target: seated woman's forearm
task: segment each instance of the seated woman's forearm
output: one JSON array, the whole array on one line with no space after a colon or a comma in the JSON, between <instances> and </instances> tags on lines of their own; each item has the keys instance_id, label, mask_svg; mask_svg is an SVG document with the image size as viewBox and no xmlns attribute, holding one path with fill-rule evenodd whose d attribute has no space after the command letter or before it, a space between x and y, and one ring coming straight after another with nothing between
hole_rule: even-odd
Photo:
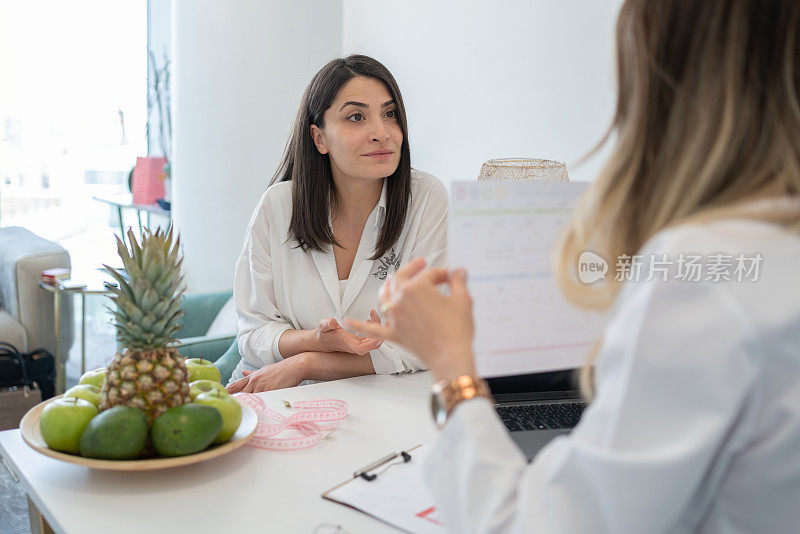
<instances>
[{"instance_id":1,"label":"seated woman's forearm","mask_svg":"<svg viewBox=\"0 0 800 534\"><path fill-rule=\"evenodd\" d=\"M279 338L278 349L283 358L287 358L305 352L312 352L320 349L317 345L316 330L300 330L290 329L283 332Z\"/></svg>"},{"instance_id":2,"label":"seated woman's forearm","mask_svg":"<svg viewBox=\"0 0 800 534\"><path fill-rule=\"evenodd\" d=\"M366 375L375 373L370 354L360 355L338 352L307 352L300 355L304 361L303 365L304 369L303 376L308 380L327 381Z\"/></svg>"}]
</instances>

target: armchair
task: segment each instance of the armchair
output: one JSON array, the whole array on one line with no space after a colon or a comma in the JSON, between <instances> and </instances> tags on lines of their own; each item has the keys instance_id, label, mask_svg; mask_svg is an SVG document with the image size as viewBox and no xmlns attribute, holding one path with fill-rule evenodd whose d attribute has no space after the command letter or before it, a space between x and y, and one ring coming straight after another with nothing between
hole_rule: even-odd
<instances>
[{"instance_id":1,"label":"armchair","mask_svg":"<svg viewBox=\"0 0 800 534\"><path fill-rule=\"evenodd\" d=\"M238 350L238 344L235 337L232 342L225 352L213 363L220 371L222 384L227 385L236 367L241 359L241 356Z\"/></svg>"},{"instance_id":2,"label":"armchair","mask_svg":"<svg viewBox=\"0 0 800 534\"><path fill-rule=\"evenodd\" d=\"M187 358L200 357L215 362L222 356L236 338L237 330L217 332L209 330L215 322L215 320L232 296L232 291L183 295L182 308L184 310L183 327L174 334L179 343L178 348L179 353ZM231 309L229 313L236 313ZM227 308L224 312L228 312Z\"/></svg>"},{"instance_id":3,"label":"armchair","mask_svg":"<svg viewBox=\"0 0 800 534\"><path fill-rule=\"evenodd\" d=\"M23 353L41 347L54 354L58 364L64 365L56 353L54 331L55 320L53 296L38 286L41 271L51 268L71 268L70 254L58 244L45 239L22 227L0 227L0 340L10 343ZM66 299L61 308L62 313L60 318L61 340L60 353L67 355L74 339L72 299Z\"/></svg>"}]
</instances>

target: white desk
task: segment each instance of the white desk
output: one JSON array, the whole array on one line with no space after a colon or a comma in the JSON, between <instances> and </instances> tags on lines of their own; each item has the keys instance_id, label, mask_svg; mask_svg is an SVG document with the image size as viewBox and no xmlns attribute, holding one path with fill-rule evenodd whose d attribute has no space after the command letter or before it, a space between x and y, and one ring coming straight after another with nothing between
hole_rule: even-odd
<instances>
[{"instance_id":1,"label":"white desk","mask_svg":"<svg viewBox=\"0 0 800 534\"><path fill-rule=\"evenodd\" d=\"M198 464L156 471L126 473L94 470L48 458L25 445L18 430L0 432L0 453L10 465L32 502L56 533L101 534L179 533L193 534L233 532L312 533L320 523L340 524L351 533L401 532L387 525L346 507L323 500L321 493L349 477L358 468L390 452L433 441L436 431L429 414L430 374L368 376L311 385L261 394L270 407L279 407L281 398L292 401L322 397L342 399L349 403L349 416L330 438L309 449L298 451L269 451L246 446L221 457Z\"/></svg>"}]
</instances>

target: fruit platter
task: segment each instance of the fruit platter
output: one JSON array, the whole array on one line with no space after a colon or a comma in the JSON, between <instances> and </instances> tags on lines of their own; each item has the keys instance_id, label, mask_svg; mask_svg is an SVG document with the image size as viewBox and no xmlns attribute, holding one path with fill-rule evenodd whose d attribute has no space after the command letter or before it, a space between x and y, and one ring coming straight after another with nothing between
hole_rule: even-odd
<instances>
[{"instance_id":1,"label":"fruit platter","mask_svg":"<svg viewBox=\"0 0 800 534\"><path fill-rule=\"evenodd\" d=\"M157 456L126 460L111 460L91 458L59 451L49 448L43 438L39 427L41 414L45 407L56 400L55 398L38 405L31 409L23 418L20 425L21 433L24 440L30 447L47 456L67 462L102 470L126 471L152 470L193 464L221 456L246 444L249 440L256 428L258 420L254 410L248 406L242 406L242 419L237 429L227 442L217 445L213 445L199 452L182 456L170 457L161 457Z\"/></svg>"},{"instance_id":2,"label":"fruit platter","mask_svg":"<svg viewBox=\"0 0 800 534\"><path fill-rule=\"evenodd\" d=\"M257 427L258 419L253 409L232 397L220 382L220 371L207 360L182 357L175 344L174 334L181 329L183 281L181 274L180 241L169 232L145 230L139 243L132 231L128 232L129 248L117 237L118 251L124 265L124 273L107 266L106 270L115 278L117 285L108 284L119 348L107 367L85 373L78 384L61 395L33 407L22 419L20 427L24 441L38 452L57 459L98 469L119 470L148 470L191 464L219 456L246 444Z\"/></svg>"}]
</instances>

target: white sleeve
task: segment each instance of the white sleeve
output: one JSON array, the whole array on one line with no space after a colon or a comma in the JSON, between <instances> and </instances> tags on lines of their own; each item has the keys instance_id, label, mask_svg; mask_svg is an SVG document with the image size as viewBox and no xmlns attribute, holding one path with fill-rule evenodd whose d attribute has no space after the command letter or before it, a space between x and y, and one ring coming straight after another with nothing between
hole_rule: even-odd
<instances>
[{"instance_id":1,"label":"white sleeve","mask_svg":"<svg viewBox=\"0 0 800 534\"><path fill-rule=\"evenodd\" d=\"M674 281L633 284L606 332L596 371L597 395L572 433L548 444L528 466L487 400L467 401L456 408L424 466L424 475L450 529L455 532L524 532L616 534L673 532L690 506L703 506L692 499L699 489L718 484L738 445L731 443L734 428L747 428L744 415L758 369L752 351L758 351L756 337L741 309L720 284Z\"/></svg>"},{"instance_id":2,"label":"white sleeve","mask_svg":"<svg viewBox=\"0 0 800 534\"><path fill-rule=\"evenodd\" d=\"M236 266L234 286L234 297L238 318L238 333L237 342L240 354L254 366L259 367L279 361L282 357L278 349L278 340L283 332L293 327L284 317L277 307L275 295L275 281L270 252L270 235L268 221L264 208L266 196L259 205L250 222L246 235L244 247Z\"/></svg>"},{"instance_id":3,"label":"white sleeve","mask_svg":"<svg viewBox=\"0 0 800 534\"><path fill-rule=\"evenodd\" d=\"M420 223L414 236L407 236L412 243L409 254L401 260L404 264L421 256L426 259L426 263L429 268L446 266L448 197L446 189L437 179L426 197ZM427 369L424 365L415 355L396 344L384 341L380 348L370 352L372 361L376 374L408 373Z\"/></svg>"}]
</instances>

